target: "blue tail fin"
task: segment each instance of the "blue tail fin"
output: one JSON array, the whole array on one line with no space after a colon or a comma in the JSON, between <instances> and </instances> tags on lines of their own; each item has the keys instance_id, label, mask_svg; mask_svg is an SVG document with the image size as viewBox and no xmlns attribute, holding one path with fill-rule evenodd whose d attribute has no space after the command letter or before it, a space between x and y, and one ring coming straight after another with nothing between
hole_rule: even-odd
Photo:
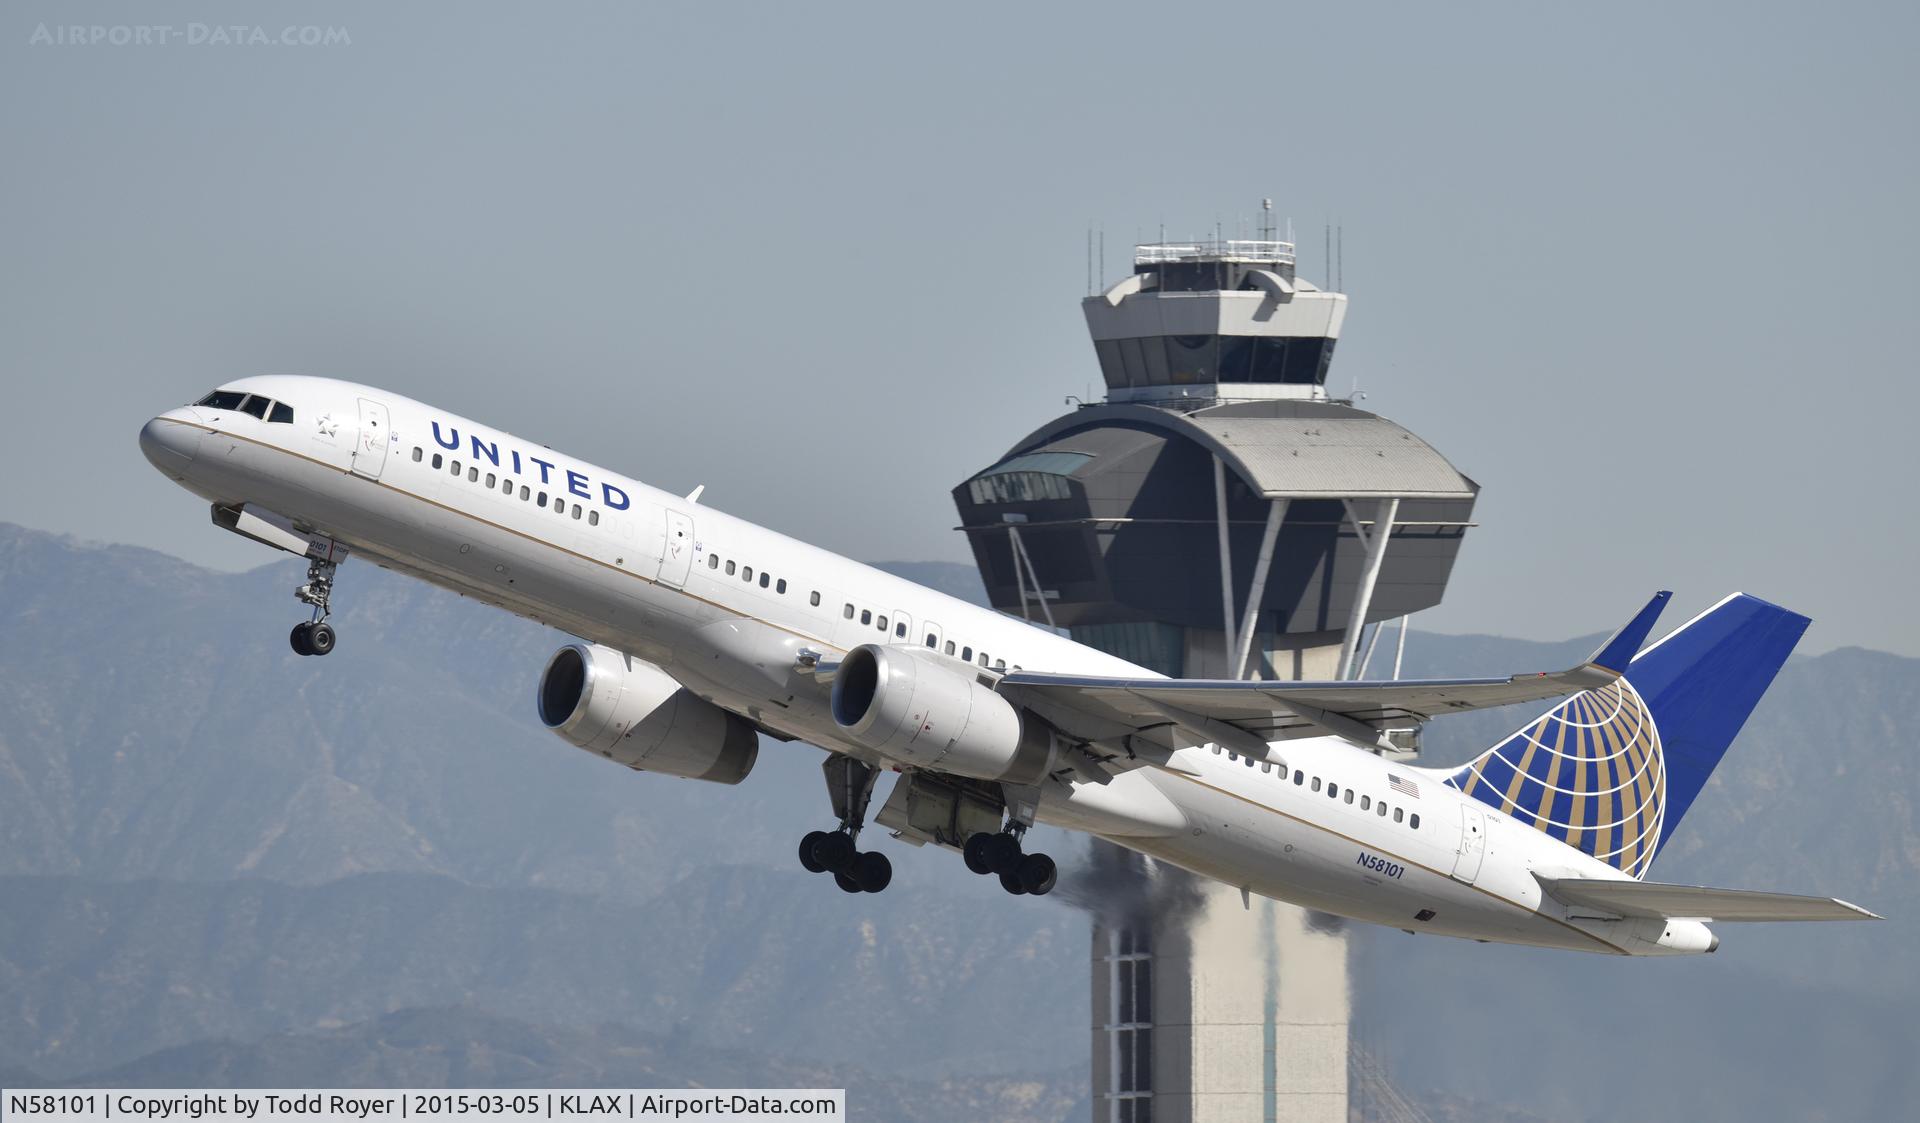
<instances>
[{"instance_id":1,"label":"blue tail fin","mask_svg":"<svg viewBox=\"0 0 1920 1123\"><path fill-rule=\"evenodd\" d=\"M1570 698L1450 776L1447 783L1516 819L1640 878L1687 811L1810 622L1808 618L1744 594L1734 594L1634 657L1622 679Z\"/></svg>"}]
</instances>

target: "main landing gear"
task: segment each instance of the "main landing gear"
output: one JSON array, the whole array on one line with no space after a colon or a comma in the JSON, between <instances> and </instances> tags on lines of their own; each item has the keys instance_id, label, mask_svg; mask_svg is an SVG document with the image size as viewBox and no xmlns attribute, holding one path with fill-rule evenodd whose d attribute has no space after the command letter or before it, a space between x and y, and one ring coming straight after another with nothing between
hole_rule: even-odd
<instances>
[{"instance_id":1,"label":"main landing gear","mask_svg":"<svg viewBox=\"0 0 1920 1123\"><path fill-rule=\"evenodd\" d=\"M336 561L315 559L310 561L306 583L296 590L296 599L313 606L312 619L294 626L289 638L293 650L301 656L324 656L334 649L336 641L335 630L326 622L330 612L330 595L338 565Z\"/></svg>"},{"instance_id":2,"label":"main landing gear","mask_svg":"<svg viewBox=\"0 0 1920 1123\"><path fill-rule=\"evenodd\" d=\"M877 893L885 889L892 879L891 863L883 853L859 851L856 843L879 771L851 757L833 753L822 764L834 811L841 821L837 831L810 831L801 841L798 852L802 865L812 873L831 872L838 887L848 893Z\"/></svg>"},{"instance_id":3,"label":"main landing gear","mask_svg":"<svg viewBox=\"0 0 1920 1123\"><path fill-rule=\"evenodd\" d=\"M1057 866L1052 858L1042 853L1027 854L1023 852L1022 840L1029 823L1013 818L999 834L975 833L965 843L963 853L964 862L972 872L982 875L997 875L1003 888L1013 895L1045 895L1053 889L1057 881Z\"/></svg>"}]
</instances>

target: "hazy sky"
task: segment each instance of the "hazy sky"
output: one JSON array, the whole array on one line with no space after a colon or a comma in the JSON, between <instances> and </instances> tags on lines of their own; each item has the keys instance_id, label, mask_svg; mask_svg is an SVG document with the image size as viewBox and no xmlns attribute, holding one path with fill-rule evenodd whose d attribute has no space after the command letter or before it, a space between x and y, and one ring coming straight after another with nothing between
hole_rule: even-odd
<instances>
[{"instance_id":1,"label":"hazy sky","mask_svg":"<svg viewBox=\"0 0 1920 1123\"><path fill-rule=\"evenodd\" d=\"M1554 639L1615 625L1655 587L1674 587L1686 612L1739 587L1814 615L1806 651L1854 643L1917 655L1913 308L1920 304L1914 4L1861 5L949 5L931 16L906 5L39 4L0 7L0 360L11 398L0 416L11 465L0 518L236 567L267 561L144 463L134 437L144 419L234 376L277 370L358 379L438 403L675 490L707 484L705 502L866 559L968 559L947 491L1099 380L1081 316L1088 223L1106 228L1108 279L1125 272L1131 242L1235 228L1269 195L1298 229L1304 276L1322 278L1321 228L1342 224L1351 308L1331 383L1427 438L1485 489L1446 603L1415 626ZM218 45L208 27L345 28L333 46ZM73 24L174 27L166 45L35 43Z\"/></svg>"}]
</instances>

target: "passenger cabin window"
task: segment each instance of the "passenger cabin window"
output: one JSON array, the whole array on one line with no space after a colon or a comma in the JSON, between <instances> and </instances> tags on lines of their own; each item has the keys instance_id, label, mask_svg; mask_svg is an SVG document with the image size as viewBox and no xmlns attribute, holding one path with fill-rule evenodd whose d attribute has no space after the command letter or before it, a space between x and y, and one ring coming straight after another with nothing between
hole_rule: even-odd
<instances>
[{"instance_id":1,"label":"passenger cabin window","mask_svg":"<svg viewBox=\"0 0 1920 1123\"><path fill-rule=\"evenodd\" d=\"M573 504L570 509L571 518L575 520L580 520L583 516L583 508L577 504Z\"/></svg>"},{"instance_id":2,"label":"passenger cabin window","mask_svg":"<svg viewBox=\"0 0 1920 1123\"><path fill-rule=\"evenodd\" d=\"M709 568L717 570L720 566L720 560L718 555L709 554Z\"/></svg>"},{"instance_id":3,"label":"passenger cabin window","mask_svg":"<svg viewBox=\"0 0 1920 1123\"><path fill-rule=\"evenodd\" d=\"M821 594L817 591L811 591L809 600L810 606L817 607L821 604Z\"/></svg>"},{"instance_id":4,"label":"passenger cabin window","mask_svg":"<svg viewBox=\"0 0 1920 1123\"><path fill-rule=\"evenodd\" d=\"M1412 813L1409 817L1409 824L1412 829L1419 829L1420 823L1420 816L1416 813Z\"/></svg>"},{"instance_id":5,"label":"passenger cabin window","mask_svg":"<svg viewBox=\"0 0 1920 1123\"><path fill-rule=\"evenodd\" d=\"M971 662L972 658L972 650L970 646L962 647L961 656L961 660Z\"/></svg>"},{"instance_id":6,"label":"passenger cabin window","mask_svg":"<svg viewBox=\"0 0 1920 1123\"><path fill-rule=\"evenodd\" d=\"M526 502L530 497L530 488L526 485L521 485L519 489L519 499ZM438 458L437 454L435 458L437 467Z\"/></svg>"},{"instance_id":7,"label":"passenger cabin window","mask_svg":"<svg viewBox=\"0 0 1920 1123\"><path fill-rule=\"evenodd\" d=\"M432 455L431 466L434 470L440 470L443 466L443 457L438 452Z\"/></svg>"},{"instance_id":8,"label":"passenger cabin window","mask_svg":"<svg viewBox=\"0 0 1920 1123\"><path fill-rule=\"evenodd\" d=\"M457 460L450 461L450 468L451 474L457 477L461 474L462 468L461 462Z\"/></svg>"},{"instance_id":9,"label":"passenger cabin window","mask_svg":"<svg viewBox=\"0 0 1920 1123\"><path fill-rule=\"evenodd\" d=\"M1385 817L1388 812L1388 806L1383 802L1379 802L1377 805L1377 814L1381 817Z\"/></svg>"},{"instance_id":10,"label":"passenger cabin window","mask_svg":"<svg viewBox=\"0 0 1920 1123\"><path fill-rule=\"evenodd\" d=\"M1303 784L1305 779L1303 771L1299 770L1295 770L1293 777L1293 783L1297 786Z\"/></svg>"},{"instance_id":11,"label":"passenger cabin window","mask_svg":"<svg viewBox=\"0 0 1920 1123\"><path fill-rule=\"evenodd\" d=\"M599 522L599 514L597 510L590 510L587 516L589 525L597 526Z\"/></svg>"},{"instance_id":12,"label":"passenger cabin window","mask_svg":"<svg viewBox=\"0 0 1920 1123\"><path fill-rule=\"evenodd\" d=\"M478 482L479 474L477 467L468 466L467 475L469 482Z\"/></svg>"},{"instance_id":13,"label":"passenger cabin window","mask_svg":"<svg viewBox=\"0 0 1920 1123\"><path fill-rule=\"evenodd\" d=\"M414 447L412 451L412 460L415 462L421 462L423 459L423 450L419 447Z\"/></svg>"},{"instance_id":14,"label":"passenger cabin window","mask_svg":"<svg viewBox=\"0 0 1920 1123\"><path fill-rule=\"evenodd\" d=\"M905 621L898 621L895 627L895 634L896 638L904 638L907 633L907 626Z\"/></svg>"},{"instance_id":15,"label":"passenger cabin window","mask_svg":"<svg viewBox=\"0 0 1920 1123\"><path fill-rule=\"evenodd\" d=\"M1327 786L1327 793L1330 798L1337 798L1339 794L1339 786L1335 783L1329 782Z\"/></svg>"},{"instance_id":16,"label":"passenger cabin window","mask_svg":"<svg viewBox=\"0 0 1920 1123\"><path fill-rule=\"evenodd\" d=\"M787 582L784 578L776 581L775 590L777 594L784 595L787 590Z\"/></svg>"},{"instance_id":17,"label":"passenger cabin window","mask_svg":"<svg viewBox=\"0 0 1920 1123\"><path fill-rule=\"evenodd\" d=\"M937 635L930 633L926 635L925 644L929 649L937 649Z\"/></svg>"},{"instance_id":18,"label":"passenger cabin window","mask_svg":"<svg viewBox=\"0 0 1920 1123\"><path fill-rule=\"evenodd\" d=\"M489 473L486 475L485 486L490 490L494 489L497 485L498 481L495 473Z\"/></svg>"},{"instance_id":19,"label":"passenger cabin window","mask_svg":"<svg viewBox=\"0 0 1920 1123\"><path fill-rule=\"evenodd\" d=\"M1355 792L1350 788L1344 792L1344 802L1350 805L1355 802Z\"/></svg>"},{"instance_id":20,"label":"passenger cabin window","mask_svg":"<svg viewBox=\"0 0 1920 1123\"><path fill-rule=\"evenodd\" d=\"M1371 796L1363 795L1360 800L1360 807L1362 811L1371 810Z\"/></svg>"},{"instance_id":21,"label":"passenger cabin window","mask_svg":"<svg viewBox=\"0 0 1920 1123\"><path fill-rule=\"evenodd\" d=\"M754 572L752 566L745 566L742 570L743 581L750 583L753 581Z\"/></svg>"},{"instance_id":22,"label":"passenger cabin window","mask_svg":"<svg viewBox=\"0 0 1920 1123\"><path fill-rule=\"evenodd\" d=\"M1322 782L1320 778L1316 776L1311 780L1311 791L1318 793L1322 787Z\"/></svg>"},{"instance_id":23,"label":"passenger cabin window","mask_svg":"<svg viewBox=\"0 0 1920 1123\"><path fill-rule=\"evenodd\" d=\"M724 571L726 575L731 576L736 574L737 567L735 561L729 560L725 564Z\"/></svg>"},{"instance_id":24,"label":"passenger cabin window","mask_svg":"<svg viewBox=\"0 0 1920 1123\"><path fill-rule=\"evenodd\" d=\"M274 402L267 421L278 424L291 424L294 419L294 413L292 407L283 402ZM418 459L417 450L415 459Z\"/></svg>"},{"instance_id":25,"label":"passenger cabin window","mask_svg":"<svg viewBox=\"0 0 1920 1123\"><path fill-rule=\"evenodd\" d=\"M769 587L770 583L769 577L764 571L760 574L759 581L759 586L764 589Z\"/></svg>"},{"instance_id":26,"label":"passenger cabin window","mask_svg":"<svg viewBox=\"0 0 1920 1123\"><path fill-rule=\"evenodd\" d=\"M542 509L546 507L548 498L545 491L537 492L536 501L536 506Z\"/></svg>"},{"instance_id":27,"label":"passenger cabin window","mask_svg":"<svg viewBox=\"0 0 1920 1123\"><path fill-rule=\"evenodd\" d=\"M876 623L877 629L884 632L888 629L888 619L884 614L877 618Z\"/></svg>"},{"instance_id":28,"label":"passenger cabin window","mask_svg":"<svg viewBox=\"0 0 1920 1123\"><path fill-rule=\"evenodd\" d=\"M1393 808L1393 820L1396 824L1402 822L1404 817L1404 812L1402 808Z\"/></svg>"},{"instance_id":29,"label":"passenger cabin window","mask_svg":"<svg viewBox=\"0 0 1920 1123\"><path fill-rule=\"evenodd\" d=\"M869 610L862 610L860 613L860 621L862 625L870 625L872 622L872 612Z\"/></svg>"},{"instance_id":30,"label":"passenger cabin window","mask_svg":"<svg viewBox=\"0 0 1920 1123\"><path fill-rule=\"evenodd\" d=\"M944 653L949 656L955 655L956 651L956 645L954 641L946 641L944 648Z\"/></svg>"}]
</instances>

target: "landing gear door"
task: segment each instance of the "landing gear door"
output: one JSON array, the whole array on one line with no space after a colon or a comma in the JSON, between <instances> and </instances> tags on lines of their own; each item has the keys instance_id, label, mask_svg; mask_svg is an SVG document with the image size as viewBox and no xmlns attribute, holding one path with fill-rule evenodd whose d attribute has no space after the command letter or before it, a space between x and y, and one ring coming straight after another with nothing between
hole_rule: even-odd
<instances>
[{"instance_id":1,"label":"landing gear door","mask_svg":"<svg viewBox=\"0 0 1920 1123\"><path fill-rule=\"evenodd\" d=\"M390 441L388 409L383 403L362 398L358 400L359 432L353 451L351 469L353 473L371 479L378 479L384 467Z\"/></svg>"},{"instance_id":2,"label":"landing gear door","mask_svg":"<svg viewBox=\"0 0 1920 1123\"><path fill-rule=\"evenodd\" d=\"M1463 802L1461 833L1452 877L1467 884L1473 884L1480 871L1486 848L1486 827L1484 814L1478 804Z\"/></svg>"},{"instance_id":3,"label":"landing gear door","mask_svg":"<svg viewBox=\"0 0 1920 1123\"><path fill-rule=\"evenodd\" d=\"M684 587L691 568L694 546L694 530L691 516L669 509L666 513L666 532L659 578L661 582L676 588Z\"/></svg>"}]
</instances>

